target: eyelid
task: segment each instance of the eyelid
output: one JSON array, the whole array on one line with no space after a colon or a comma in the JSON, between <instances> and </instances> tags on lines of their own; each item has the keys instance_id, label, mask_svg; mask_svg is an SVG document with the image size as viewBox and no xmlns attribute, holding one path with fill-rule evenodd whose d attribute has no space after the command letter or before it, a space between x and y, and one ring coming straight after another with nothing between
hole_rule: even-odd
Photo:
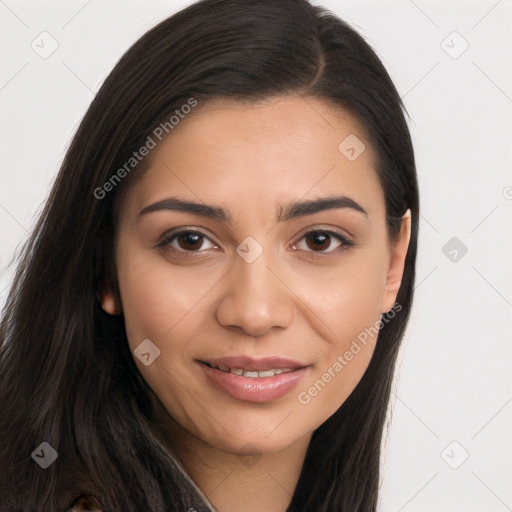
<instances>
[{"instance_id":1,"label":"eyelid","mask_svg":"<svg viewBox=\"0 0 512 512\"><path fill-rule=\"evenodd\" d=\"M324 233L338 240L342 244L338 248L328 251L303 251L319 257L326 257L331 256L356 245L352 237L350 237L337 231L336 228L323 226L309 226L306 230L301 233L291 245L293 248L306 236L312 233L317 232Z\"/></svg>"},{"instance_id":2,"label":"eyelid","mask_svg":"<svg viewBox=\"0 0 512 512\"><path fill-rule=\"evenodd\" d=\"M215 247L221 245L215 241L211 235L203 230L205 228L199 228L196 226L181 226L165 233L160 237L155 247L161 247L170 244L171 239L181 234L188 233L196 233L200 234L205 238L209 239ZM188 251L177 249L175 250L185 253L191 253L195 252L198 253L204 251Z\"/></svg>"},{"instance_id":3,"label":"eyelid","mask_svg":"<svg viewBox=\"0 0 512 512\"><path fill-rule=\"evenodd\" d=\"M340 228L332 227L334 226L318 225L309 226L302 231L298 236L296 240L299 240L306 235L312 232L323 232L337 237L343 242L347 244L355 244L354 237L347 232L340 232Z\"/></svg>"}]
</instances>

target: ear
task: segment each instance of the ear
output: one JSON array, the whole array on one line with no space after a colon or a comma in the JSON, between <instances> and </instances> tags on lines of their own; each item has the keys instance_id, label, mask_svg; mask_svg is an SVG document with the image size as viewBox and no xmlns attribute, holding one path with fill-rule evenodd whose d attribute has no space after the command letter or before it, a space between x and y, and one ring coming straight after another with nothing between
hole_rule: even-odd
<instances>
[{"instance_id":1,"label":"ear","mask_svg":"<svg viewBox=\"0 0 512 512\"><path fill-rule=\"evenodd\" d=\"M107 287L101 291L96 292L97 299L101 306L105 312L111 315L117 315L121 314L122 308L120 299L117 293L113 291L110 287Z\"/></svg>"},{"instance_id":2,"label":"ear","mask_svg":"<svg viewBox=\"0 0 512 512\"><path fill-rule=\"evenodd\" d=\"M402 217L400 231L391 249L391 255L389 268L387 273L383 296L382 298L381 313L385 313L391 309L395 303L396 299L402 280L405 262L410 240L411 228L411 213L409 208Z\"/></svg>"},{"instance_id":3,"label":"ear","mask_svg":"<svg viewBox=\"0 0 512 512\"><path fill-rule=\"evenodd\" d=\"M96 297L103 310L108 314L113 315L121 315L122 307L117 279L117 274L113 257L107 249L108 245L107 238L113 237L112 232L108 231L102 233L102 237L99 241L97 248L96 258L98 266L96 277Z\"/></svg>"}]
</instances>

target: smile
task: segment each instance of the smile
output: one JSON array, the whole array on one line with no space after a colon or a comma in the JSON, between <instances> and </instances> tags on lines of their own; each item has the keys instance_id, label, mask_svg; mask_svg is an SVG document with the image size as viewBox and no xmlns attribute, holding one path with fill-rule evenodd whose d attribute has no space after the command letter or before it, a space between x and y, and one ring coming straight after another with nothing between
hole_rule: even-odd
<instances>
[{"instance_id":1,"label":"smile","mask_svg":"<svg viewBox=\"0 0 512 512\"><path fill-rule=\"evenodd\" d=\"M233 398L247 402L261 403L273 401L285 396L294 389L310 369L310 365L303 364L289 359L274 357L256 359L241 356L237 357L227 357L208 361L196 360L200 368L207 377L206 382L210 384L213 389L221 391Z\"/></svg>"},{"instance_id":2,"label":"smile","mask_svg":"<svg viewBox=\"0 0 512 512\"><path fill-rule=\"evenodd\" d=\"M205 363L208 366L215 368L223 372L230 373L239 376L250 378L256 378L273 377L280 374L294 371L294 368L271 368L263 370L256 371L252 370L247 370L240 368L231 368L227 366L223 365L216 366Z\"/></svg>"}]
</instances>

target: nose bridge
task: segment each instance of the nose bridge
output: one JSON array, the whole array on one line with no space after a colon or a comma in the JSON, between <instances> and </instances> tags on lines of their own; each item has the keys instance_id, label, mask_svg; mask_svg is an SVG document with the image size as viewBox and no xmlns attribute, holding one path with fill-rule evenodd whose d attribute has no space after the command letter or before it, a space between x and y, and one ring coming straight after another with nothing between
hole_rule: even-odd
<instances>
[{"instance_id":1,"label":"nose bridge","mask_svg":"<svg viewBox=\"0 0 512 512\"><path fill-rule=\"evenodd\" d=\"M270 299L273 294L282 290L276 290L279 283L269 269L272 265L270 250L262 252L254 261L249 262L241 258L235 262L235 267L233 270L237 277L241 285L240 290L245 289L249 296L249 292L253 298L260 297Z\"/></svg>"},{"instance_id":2,"label":"nose bridge","mask_svg":"<svg viewBox=\"0 0 512 512\"><path fill-rule=\"evenodd\" d=\"M293 302L285 287L269 268L275 267L273 255L270 250L265 250L253 240L246 239L237 248L237 253L230 276L228 286L217 312L218 321L225 326L235 326L239 327L252 336L260 336L273 327L287 327L293 321L294 309Z\"/></svg>"}]
</instances>

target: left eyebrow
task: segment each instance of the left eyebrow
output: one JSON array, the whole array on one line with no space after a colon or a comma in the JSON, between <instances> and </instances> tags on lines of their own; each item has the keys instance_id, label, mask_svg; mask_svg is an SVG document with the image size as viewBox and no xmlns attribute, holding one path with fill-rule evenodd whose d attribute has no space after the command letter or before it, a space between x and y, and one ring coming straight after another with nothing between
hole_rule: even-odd
<instances>
[{"instance_id":1,"label":"left eyebrow","mask_svg":"<svg viewBox=\"0 0 512 512\"><path fill-rule=\"evenodd\" d=\"M364 208L352 199L346 196L336 196L330 197L322 198L300 202L294 202L280 208L277 218L277 222L284 222L295 218L314 214L323 211L341 208L346 208L354 210L363 214L368 218L368 215Z\"/></svg>"},{"instance_id":2,"label":"left eyebrow","mask_svg":"<svg viewBox=\"0 0 512 512\"><path fill-rule=\"evenodd\" d=\"M346 196L334 196L298 202L293 202L281 207L276 215L277 222L284 222L296 218L314 214L319 212L333 209L346 208L359 212L368 218L368 215L364 208L352 199ZM186 201L176 198L169 198L144 207L138 214L139 217L149 213L164 210L171 210L184 212L194 214L203 217L228 223L232 223L232 216L229 211L219 206L205 204Z\"/></svg>"}]
</instances>

